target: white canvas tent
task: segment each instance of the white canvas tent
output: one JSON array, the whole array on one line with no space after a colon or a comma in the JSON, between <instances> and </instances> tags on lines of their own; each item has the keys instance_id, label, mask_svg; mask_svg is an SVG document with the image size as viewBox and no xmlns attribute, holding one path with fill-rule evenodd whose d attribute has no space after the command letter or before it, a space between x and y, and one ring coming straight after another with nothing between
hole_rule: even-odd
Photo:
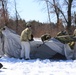
<instances>
[{"instance_id":1,"label":"white canvas tent","mask_svg":"<svg viewBox=\"0 0 76 75\"><path fill-rule=\"evenodd\" d=\"M64 44L57 40L58 39L52 38L48 41L47 41L43 44L44 43L40 40L35 40L30 42L31 46L31 50L30 55L31 59L41 58L42 59L52 58L54 55L58 53L65 56L67 59L75 59L76 57L75 53L76 55L75 49L76 51L75 47L74 50L70 50L72 49L67 45L69 44ZM6 29L2 31L2 35L4 36L0 37L0 56L3 56L4 54L10 57L20 58L21 46L20 36L17 34L16 33L16 32L7 27L4 28Z\"/></svg>"}]
</instances>

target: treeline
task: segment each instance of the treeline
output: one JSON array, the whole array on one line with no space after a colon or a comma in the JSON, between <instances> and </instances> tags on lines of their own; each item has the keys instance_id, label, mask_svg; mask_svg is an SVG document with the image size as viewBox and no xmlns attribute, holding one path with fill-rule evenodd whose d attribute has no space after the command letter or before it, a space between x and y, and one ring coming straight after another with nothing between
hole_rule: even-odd
<instances>
[{"instance_id":1,"label":"treeline","mask_svg":"<svg viewBox=\"0 0 76 75\"><path fill-rule=\"evenodd\" d=\"M61 20L60 20L59 24L49 23L44 23L38 22L34 20L32 21L28 21L30 22L32 26L32 30L34 37L41 37L41 35L48 33L49 34L53 37L57 35L58 32L66 29L66 27L64 27ZM20 35L22 31L22 30L26 28L26 24L27 22L26 21L21 19L19 20L18 21L18 27L16 21L16 20L9 19L9 23L7 25L8 27L16 31L18 35L19 34ZM72 32L73 34L73 30L75 29L75 26L72 26ZM0 28L4 26L3 24L0 24Z\"/></svg>"}]
</instances>

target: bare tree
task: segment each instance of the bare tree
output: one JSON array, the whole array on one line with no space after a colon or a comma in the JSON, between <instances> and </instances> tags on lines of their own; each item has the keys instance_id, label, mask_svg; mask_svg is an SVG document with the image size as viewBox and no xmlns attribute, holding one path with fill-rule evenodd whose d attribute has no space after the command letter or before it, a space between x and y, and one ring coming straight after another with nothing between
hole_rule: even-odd
<instances>
[{"instance_id":1,"label":"bare tree","mask_svg":"<svg viewBox=\"0 0 76 75\"><path fill-rule=\"evenodd\" d=\"M67 10L68 20L67 25L67 29L70 35L71 33L71 12L72 4L73 0L68 0L67 4L68 2L68 12Z\"/></svg>"},{"instance_id":2,"label":"bare tree","mask_svg":"<svg viewBox=\"0 0 76 75\"><path fill-rule=\"evenodd\" d=\"M16 14L18 14L16 6L16 1L14 0L15 5L15 9L16 21L16 33L18 30L18 15Z\"/></svg>"},{"instance_id":3,"label":"bare tree","mask_svg":"<svg viewBox=\"0 0 76 75\"><path fill-rule=\"evenodd\" d=\"M4 25L7 26L8 21L8 17L7 8L7 1L9 0L0 0L0 1L2 5L2 9L3 13L2 12L3 16L4 20L3 18L4 21Z\"/></svg>"},{"instance_id":4,"label":"bare tree","mask_svg":"<svg viewBox=\"0 0 76 75\"><path fill-rule=\"evenodd\" d=\"M58 8L57 7L59 3L57 5L55 1L56 0L53 0L53 3L55 4L53 4L55 11L57 19L57 25L59 22L59 14L60 12Z\"/></svg>"},{"instance_id":5,"label":"bare tree","mask_svg":"<svg viewBox=\"0 0 76 75\"><path fill-rule=\"evenodd\" d=\"M60 2L59 4L60 0L47 0L48 1L49 5L51 8L49 8L49 11L54 13L53 14L55 13L57 18L57 23L58 23L60 18L63 18L61 19L65 20L66 26L66 28L69 34L71 34L71 30L72 22L72 18L73 14L72 13L73 11L72 10L75 6L75 4L76 0L62 0L61 5ZM43 0L43 1L47 1L45 0ZM63 4L64 4L64 5L63 6ZM62 8L63 8L63 9L62 10ZM65 9L66 9L66 10L65 11Z\"/></svg>"},{"instance_id":6,"label":"bare tree","mask_svg":"<svg viewBox=\"0 0 76 75\"><path fill-rule=\"evenodd\" d=\"M47 7L48 16L49 20L49 23L51 23L50 14L48 2L48 0L45 0Z\"/></svg>"}]
</instances>

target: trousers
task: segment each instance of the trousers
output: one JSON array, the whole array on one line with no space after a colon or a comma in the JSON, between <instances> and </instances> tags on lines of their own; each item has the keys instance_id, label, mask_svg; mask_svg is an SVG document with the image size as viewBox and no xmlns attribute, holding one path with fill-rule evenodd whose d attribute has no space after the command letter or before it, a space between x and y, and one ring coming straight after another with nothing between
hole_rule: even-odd
<instances>
[{"instance_id":1,"label":"trousers","mask_svg":"<svg viewBox=\"0 0 76 75\"><path fill-rule=\"evenodd\" d=\"M21 44L22 48L21 53L21 58L23 58L28 59L26 58L30 59L30 42L28 42L22 41Z\"/></svg>"}]
</instances>

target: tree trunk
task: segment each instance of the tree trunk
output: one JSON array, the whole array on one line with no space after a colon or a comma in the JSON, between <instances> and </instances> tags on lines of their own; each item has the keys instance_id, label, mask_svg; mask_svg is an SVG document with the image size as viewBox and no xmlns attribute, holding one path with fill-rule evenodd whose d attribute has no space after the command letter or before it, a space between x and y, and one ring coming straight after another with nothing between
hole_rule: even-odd
<instances>
[{"instance_id":1,"label":"tree trunk","mask_svg":"<svg viewBox=\"0 0 76 75\"><path fill-rule=\"evenodd\" d=\"M74 0L68 0L68 11L67 12L68 16L67 29L68 33L71 34L72 34L71 27L71 11L72 1Z\"/></svg>"}]
</instances>

